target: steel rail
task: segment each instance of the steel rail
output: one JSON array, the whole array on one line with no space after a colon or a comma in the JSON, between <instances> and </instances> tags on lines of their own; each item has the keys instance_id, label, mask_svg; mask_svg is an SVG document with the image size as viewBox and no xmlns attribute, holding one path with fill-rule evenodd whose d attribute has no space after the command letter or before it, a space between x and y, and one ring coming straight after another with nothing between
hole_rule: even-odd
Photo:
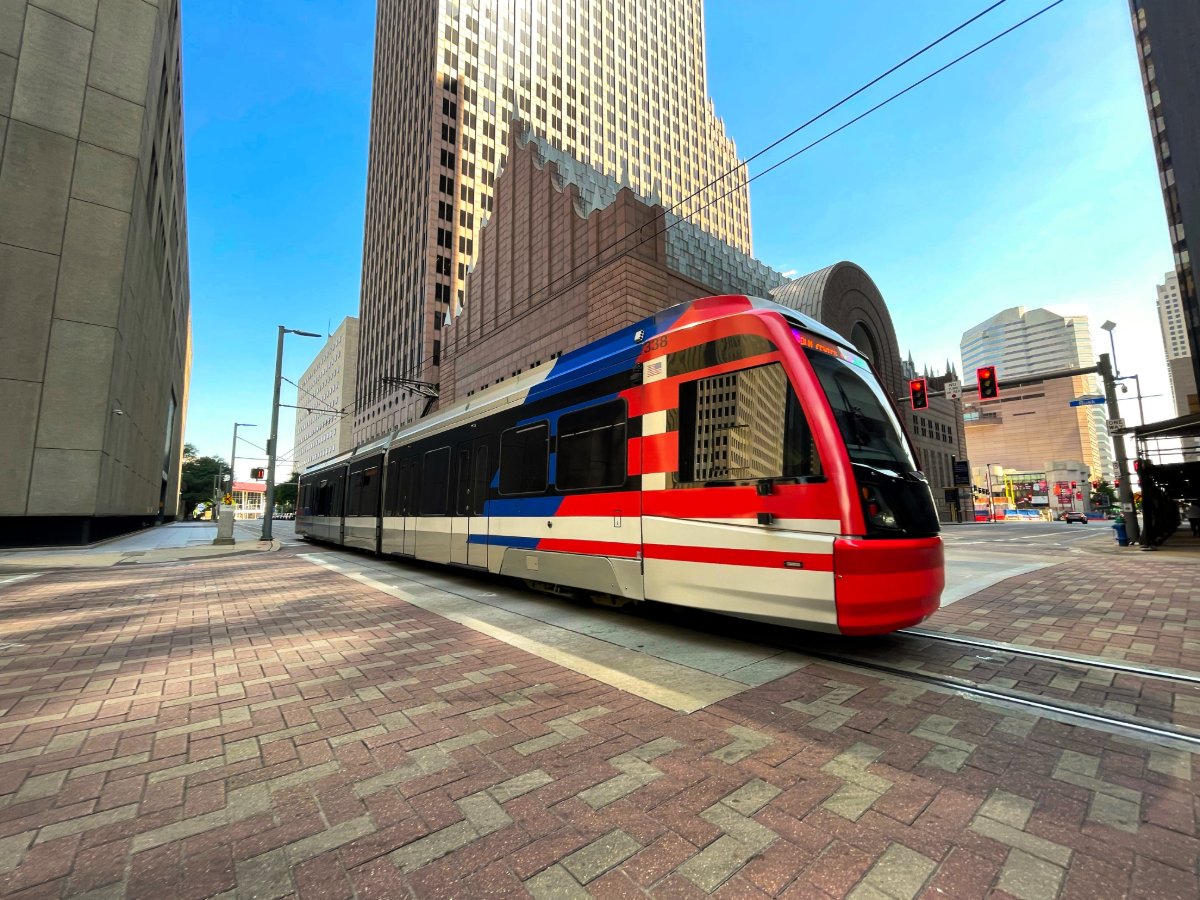
<instances>
[{"instance_id":1,"label":"steel rail","mask_svg":"<svg viewBox=\"0 0 1200 900\"><path fill-rule=\"evenodd\" d=\"M1200 674L1162 667L1141 665L1095 657L1065 653L1059 653L979 638L969 638L917 629L903 629L895 633L985 649L1022 656L1037 658L1081 667L1105 669L1159 679L1200 684Z\"/></svg>"}]
</instances>

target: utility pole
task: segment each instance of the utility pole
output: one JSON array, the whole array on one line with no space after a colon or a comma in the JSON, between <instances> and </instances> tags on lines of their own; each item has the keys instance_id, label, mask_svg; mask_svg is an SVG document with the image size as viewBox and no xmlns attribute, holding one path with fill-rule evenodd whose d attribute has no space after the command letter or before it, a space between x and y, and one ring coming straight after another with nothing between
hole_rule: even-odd
<instances>
[{"instance_id":1,"label":"utility pole","mask_svg":"<svg viewBox=\"0 0 1200 900\"><path fill-rule=\"evenodd\" d=\"M1123 435L1114 435L1114 450L1120 482L1119 491L1119 500L1126 519L1125 526L1128 537L1131 542L1140 542L1140 526L1138 521L1128 469L1125 440ZM1109 419L1116 419L1120 418L1117 396L1116 382L1108 354L1100 354L1098 368L1103 381Z\"/></svg>"},{"instance_id":2,"label":"utility pole","mask_svg":"<svg viewBox=\"0 0 1200 900\"><path fill-rule=\"evenodd\" d=\"M246 423L234 423L233 441L229 467L229 487L227 492L232 496L234 480L234 461L236 457L237 433L239 427L258 427L254 424Z\"/></svg>"},{"instance_id":3,"label":"utility pole","mask_svg":"<svg viewBox=\"0 0 1200 900\"><path fill-rule=\"evenodd\" d=\"M278 325L277 354L273 393L270 439L267 444L268 461L264 505L263 525L261 539L265 541L272 541L272 524L273 518L278 430L284 339L287 333L318 338L322 335L287 328Z\"/></svg>"}]
</instances>

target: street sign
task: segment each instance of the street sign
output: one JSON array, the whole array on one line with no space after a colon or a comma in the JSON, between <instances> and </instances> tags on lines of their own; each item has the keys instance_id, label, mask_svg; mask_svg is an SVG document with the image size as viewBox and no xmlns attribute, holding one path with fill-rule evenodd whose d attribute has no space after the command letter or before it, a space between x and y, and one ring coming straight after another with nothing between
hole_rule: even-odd
<instances>
[{"instance_id":1,"label":"street sign","mask_svg":"<svg viewBox=\"0 0 1200 900\"><path fill-rule=\"evenodd\" d=\"M1106 397L1087 396L1078 398L1070 402L1070 406L1074 407L1094 405L1102 405L1106 403Z\"/></svg>"},{"instance_id":2,"label":"street sign","mask_svg":"<svg viewBox=\"0 0 1200 900\"><path fill-rule=\"evenodd\" d=\"M1122 503L1121 506L1123 512L1130 513L1134 512L1134 505L1131 503Z\"/></svg>"},{"instance_id":3,"label":"street sign","mask_svg":"<svg viewBox=\"0 0 1200 900\"><path fill-rule=\"evenodd\" d=\"M971 487L971 477L969 460L954 461L953 467L954 473L954 485L962 487Z\"/></svg>"},{"instance_id":4,"label":"street sign","mask_svg":"<svg viewBox=\"0 0 1200 900\"><path fill-rule=\"evenodd\" d=\"M944 390L946 398L954 400L961 399L962 395L962 387L961 382L956 381L945 382Z\"/></svg>"},{"instance_id":5,"label":"street sign","mask_svg":"<svg viewBox=\"0 0 1200 900\"><path fill-rule=\"evenodd\" d=\"M1120 418L1110 419L1106 420L1106 428L1111 433L1116 433L1125 431L1126 426L1124 418Z\"/></svg>"}]
</instances>

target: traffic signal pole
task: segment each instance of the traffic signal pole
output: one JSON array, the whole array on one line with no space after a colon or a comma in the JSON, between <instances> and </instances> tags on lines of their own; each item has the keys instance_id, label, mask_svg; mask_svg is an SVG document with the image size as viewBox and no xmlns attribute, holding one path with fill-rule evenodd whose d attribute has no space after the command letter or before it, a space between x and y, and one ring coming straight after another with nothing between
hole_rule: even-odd
<instances>
[{"instance_id":1,"label":"traffic signal pole","mask_svg":"<svg viewBox=\"0 0 1200 900\"><path fill-rule=\"evenodd\" d=\"M282 361L286 328L280 324L278 328L277 350L272 407L270 438L267 445L268 465L265 493L262 535L260 540L269 541L273 540L272 530L275 482L276 453L282 369Z\"/></svg>"},{"instance_id":2,"label":"traffic signal pole","mask_svg":"<svg viewBox=\"0 0 1200 900\"><path fill-rule=\"evenodd\" d=\"M1118 491L1122 512L1125 517L1126 534L1131 542L1140 542L1140 527L1134 502L1132 487L1128 467L1125 441L1123 435L1114 435L1114 451L1120 482ZM1109 420L1121 418L1118 406L1116 382L1108 354L1100 354L1098 369L1103 381Z\"/></svg>"}]
</instances>

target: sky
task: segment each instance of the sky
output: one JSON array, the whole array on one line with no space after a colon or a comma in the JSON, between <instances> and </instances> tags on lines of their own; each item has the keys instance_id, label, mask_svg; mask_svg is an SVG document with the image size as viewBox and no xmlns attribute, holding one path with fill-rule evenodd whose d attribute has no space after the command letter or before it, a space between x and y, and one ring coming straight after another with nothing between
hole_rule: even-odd
<instances>
[{"instance_id":1,"label":"sky","mask_svg":"<svg viewBox=\"0 0 1200 900\"><path fill-rule=\"evenodd\" d=\"M962 332L1009 306L1088 309L1099 349L1108 345L1099 323L1114 319L1117 360L1122 373L1140 375L1148 421L1173 415L1155 304L1155 286L1173 265L1126 0L1069 0L751 185L754 255L778 270L804 274L845 258L869 272L889 306L903 353L940 371L948 358L958 367ZM277 325L322 333L358 309L370 104L375 6L363 0L240 4L211 1L184 7L184 102L194 354L185 437L202 452L229 457L233 421L258 424L243 433L262 447L268 434ZM711 0L705 4L708 89L742 157L754 153L991 3L924 0L844 0L838 3ZM1011 0L750 166L753 174L1049 3ZM295 382L320 347L316 339L288 336L283 372ZM295 428L293 410L280 415L280 453L289 457ZM261 461L262 450L240 445L238 476ZM1132 425L1138 408L1131 392L1121 411ZM283 403L295 403L295 389L284 383Z\"/></svg>"}]
</instances>

